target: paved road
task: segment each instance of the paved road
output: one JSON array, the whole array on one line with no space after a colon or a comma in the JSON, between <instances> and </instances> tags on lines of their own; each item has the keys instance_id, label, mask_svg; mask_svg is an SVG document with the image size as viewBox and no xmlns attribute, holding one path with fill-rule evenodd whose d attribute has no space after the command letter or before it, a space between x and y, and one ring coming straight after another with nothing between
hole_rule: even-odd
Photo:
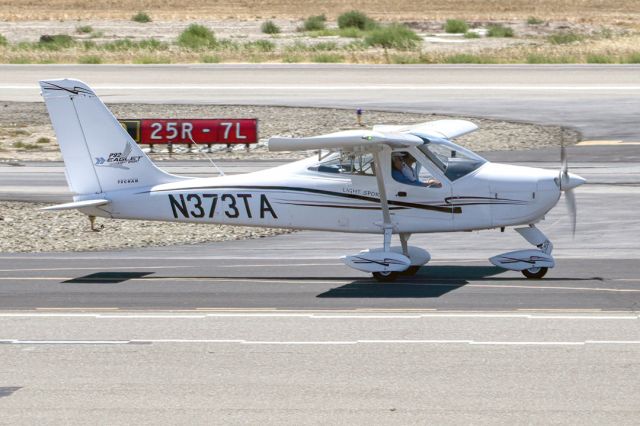
<instances>
[{"instance_id":1,"label":"paved road","mask_svg":"<svg viewBox=\"0 0 640 426\"><path fill-rule=\"evenodd\" d=\"M571 162L571 170L587 178L590 182L577 190L579 223L576 239L571 238L564 202L560 202L540 226L554 242L558 265L543 282L523 280L519 273L502 271L491 266L486 259L501 252L529 246L514 232L487 231L475 233L415 235L411 243L431 250L433 261L418 277L390 285L376 285L366 275L347 268L337 260L340 256L380 245L379 236L315 232L304 232L251 241L236 241L187 247L151 248L100 253L20 254L0 254L0 309L116 307L123 309L169 309L219 307L293 309L425 308L466 310L577 309L634 310L640 301L639 277L636 266L640 255L640 221L635 208L640 190L640 165L623 161L625 157L611 156L609 163L596 162L600 147L575 147L572 151L582 162ZM29 189L25 197L31 199L41 191L31 186L34 172L44 168L30 165L23 174L12 175L18 188ZM557 154L556 149L530 152L529 158L542 160ZM556 162L514 162L519 164L556 168ZM172 166L188 171L189 165L176 163ZM63 186L63 176L57 173L55 180ZM508 158L507 153L489 154ZM516 161L522 153L511 153Z\"/></svg>"},{"instance_id":2,"label":"paved road","mask_svg":"<svg viewBox=\"0 0 640 426\"><path fill-rule=\"evenodd\" d=\"M107 102L198 103L225 104L262 104L304 106L358 107L406 111L463 114L572 126L583 132L586 138L636 140L640 137L640 101L640 66L630 65L424 65L407 66L372 65L165 65L143 66L113 65L0 65L0 100L27 101L40 101L36 82L41 79L64 77L80 78L90 84Z\"/></svg>"},{"instance_id":3,"label":"paved road","mask_svg":"<svg viewBox=\"0 0 640 426\"><path fill-rule=\"evenodd\" d=\"M294 313L201 311L186 313L0 313L1 331L0 407L3 423L123 424L140 423L167 424L472 424L636 424L640 411L640 385L636 377L640 367L640 333L638 314L498 314L443 314L424 312L400 313Z\"/></svg>"},{"instance_id":4,"label":"paved road","mask_svg":"<svg viewBox=\"0 0 640 426\"><path fill-rule=\"evenodd\" d=\"M495 254L527 245L512 231L413 236L412 243L430 249L435 260L416 277L385 286L339 264L337 256L380 244L377 236L303 232L266 239L205 245L93 253L0 254L0 408L2 423L189 423L376 424L403 423L536 423L635 424L640 414L640 337L638 329L640 238L638 145L627 144L571 148L571 168L591 181L576 191L579 207L578 235L572 240L562 201L541 226L553 240L559 265L542 281L526 281L516 273L496 270L485 259ZM184 101L340 105L465 113L575 125L591 139L638 140L638 67L547 66L537 67L427 67L251 66L143 67L1 66L0 99L37 100L37 92L27 86L41 77L73 75L98 85L109 101ZM546 150L523 153L492 153L490 159L557 168L557 151ZM21 190L31 185L42 164L26 164L25 173L0 167L0 178ZM42 198L65 197L62 175L55 164L46 176L50 184Z\"/></svg>"}]
</instances>

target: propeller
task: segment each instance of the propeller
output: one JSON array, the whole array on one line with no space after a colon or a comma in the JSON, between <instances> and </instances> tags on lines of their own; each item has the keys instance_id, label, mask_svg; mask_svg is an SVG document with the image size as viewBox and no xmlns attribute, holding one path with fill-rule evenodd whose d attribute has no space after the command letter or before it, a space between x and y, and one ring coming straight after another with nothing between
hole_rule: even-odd
<instances>
[{"instance_id":1,"label":"propeller","mask_svg":"<svg viewBox=\"0 0 640 426\"><path fill-rule=\"evenodd\" d=\"M560 190L564 192L566 205L570 216L572 228L572 235L575 237L577 219L577 207L575 195L573 191L574 188L585 183L585 179L577 175L569 173L568 160L565 146L561 145L561 167L558 182Z\"/></svg>"}]
</instances>

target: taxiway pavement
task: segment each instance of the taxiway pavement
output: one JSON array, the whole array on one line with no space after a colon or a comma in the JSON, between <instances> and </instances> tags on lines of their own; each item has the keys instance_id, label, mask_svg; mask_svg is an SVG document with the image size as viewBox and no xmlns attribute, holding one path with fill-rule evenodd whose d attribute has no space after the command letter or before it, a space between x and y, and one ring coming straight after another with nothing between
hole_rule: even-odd
<instances>
[{"instance_id":1,"label":"taxiway pavement","mask_svg":"<svg viewBox=\"0 0 640 426\"><path fill-rule=\"evenodd\" d=\"M306 231L264 239L226 242L192 246L149 248L108 252L9 254L0 254L0 309L77 308L162 309L235 308L302 309L367 309L371 308L485 310L544 309L593 309L634 311L640 303L640 276L636 267L640 254L640 219L634 206L640 192L640 166L612 148L603 154L602 146L576 146L569 151L571 171L588 179L588 183L576 190L578 206L578 227L575 239L571 234L568 214L562 199L539 226L553 241L557 265L543 281L524 280L519 273L503 271L490 265L486 259L501 252L529 247L513 230L414 235L410 243L430 250L433 260L418 276L385 285L375 283L365 274L349 269L338 260L340 256L380 245L380 236ZM557 168L559 163L549 161L560 150L544 149L521 153L486 153L487 157L522 165ZM40 189L32 184L40 168L30 165L24 168L25 173L9 174L24 199L32 200L41 195ZM66 191L62 173L59 169L48 182L58 182L60 190ZM256 169L273 163L239 163L237 168ZM174 163L172 167L188 173L189 163ZM63 193L53 196L53 201L69 201ZM193 167L200 174L203 167ZM629 144L621 149L633 150Z\"/></svg>"},{"instance_id":2,"label":"taxiway pavement","mask_svg":"<svg viewBox=\"0 0 640 426\"><path fill-rule=\"evenodd\" d=\"M219 66L15 66L1 66L0 100L39 100L34 80L68 75L86 80L111 102L190 102L316 105L460 113L576 126L590 139L622 140L618 143L569 148L571 170L588 178L590 183L577 189L578 233L573 240L562 200L541 226L554 242L558 266L542 281L524 280L518 273L498 271L485 260L496 253L528 246L514 231L413 236L412 243L430 249L434 261L416 277L382 285L340 264L337 256L380 244L377 236L304 232L264 239L203 245L85 253L0 254L0 412L4 423L192 423L365 424L414 423L528 423L636 424L640 411L640 337L638 329L640 239L638 146L639 124L640 67L632 66L447 66L437 67L261 65ZM0 187L31 188L25 199L48 200L65 190L60 170L48 170L49 194L32 190L42 164L27 164L32 170L0 169ZM558 150L487 154L493 160L558 168Z\"/></svg>"},{"instance_id":3,"label":"taxiway pavement","mask_svg":"<svg viewBox=\"0 0 640 426\"><path fill-rule=\"evenodd\" d=\"M213 65L0 65L0 101L41 101L37 80L63 77L80 79L91 85L105 102L244 104L357 108L459 114L507 119L575 127L589 139L610 139L637 140L640 133L640 102L640 65L384 65L300 64L217 64Z\"/></svg>"}]
</instances>

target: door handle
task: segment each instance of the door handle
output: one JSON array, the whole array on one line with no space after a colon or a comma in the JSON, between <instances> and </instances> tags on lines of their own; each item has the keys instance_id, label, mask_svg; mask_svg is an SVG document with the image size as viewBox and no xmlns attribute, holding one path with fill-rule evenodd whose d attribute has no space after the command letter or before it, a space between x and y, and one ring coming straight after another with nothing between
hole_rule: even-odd
<instances>
[{"instance_id":1,"label":"door handle","mask_svg":"<svg viewBox=\"0 0 640 426\"><path fill-rule=\"evenodd\" d=\"M407 195L408 194L404 191L400 191L395 195L398 197L406 197Z\"/></svg>"}]
</instances>

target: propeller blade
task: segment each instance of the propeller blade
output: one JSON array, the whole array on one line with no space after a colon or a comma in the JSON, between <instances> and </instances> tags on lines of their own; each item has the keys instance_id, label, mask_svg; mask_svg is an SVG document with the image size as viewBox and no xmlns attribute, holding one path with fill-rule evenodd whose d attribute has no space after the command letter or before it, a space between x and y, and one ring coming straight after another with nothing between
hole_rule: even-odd
<instances>
[{"instance_id":1,"label":"propeller blade","mask_svg":"<svg viewBox=\"0 0 640 426\"><path fill-rule=\"evenodd\" d=\"M563 144L561 147L561 170L562 174L564 174L568 173L568 161L567 157L566 148Z\"/></svg>"},{"instance_id":2,"label":"propeller blade","mask_svg":"<svg viewBox=\"0 0 640 426\"><path fill-rule=\"evenodd\" d=\"M576 231L577 215L577 207L575 195L572 188L564 192L566 204L570 217L572 228L572 234L574 238Z\"/></svg>"}]
</instances>

